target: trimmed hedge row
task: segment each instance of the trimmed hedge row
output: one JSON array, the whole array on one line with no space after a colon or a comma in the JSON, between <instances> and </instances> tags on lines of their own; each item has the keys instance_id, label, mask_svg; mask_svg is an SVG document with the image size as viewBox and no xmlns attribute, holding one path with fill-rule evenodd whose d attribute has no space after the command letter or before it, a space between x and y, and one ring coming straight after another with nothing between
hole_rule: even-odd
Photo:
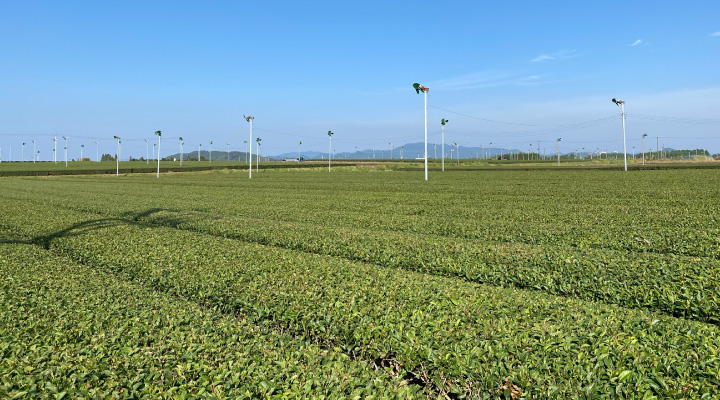
<instances>
[{"instance_id":1,"label":"trimmed hedge row","mask_svg":"<svg viewBox=\"0 0 720 400\"><path fill-rule=\"evenodd\" d=\"M277 397L286 398L413 398L421 395L421 387L402 381L363 361L352 361L347 355L290 337L273 329L252 325L243 314L226 315L182 299L131 284L101 270L79 265L70 260L0 233L0 321L0 398L229 398L248 399Z\"/></svg>"},{"instance_id":2,"label":"trimmed hedge row","mask_svg":"<svg viewBox=\"0 0 720 400\"><path fill-rule=\"evenodd\" d=\"M377 360L401 376L408 374L442 393L482 398L510 397L571 398L695 398L716 394L720 389L720 332L717 327L645 312L527 291L484 286L446 278L252 244L163 227L153 227L118 219L97 218L97 214L58 210L37 210L24 216L2 213L3 224L43 245L96 268L108 268L123 277L166 293L182 296L224 312L245 314L251 323L280 329L297 336L333 347L365 360Z\"/></svg>"},{"instance_id":3,"label":"trimmed hedge row","mask_svg":"<svg viewBox=\"0 0 720 400\"><path fill-rule=\"evenodd\" d=\"M220 202L201 198L199 203L208 208L196 209L189 200L184 210L151 209L147 211L127 212L122 210L136 209L137 204L93 201L86 199L74 200L65 198L54 203L59 207L92 211L113 218L122 218L190 230L234 239L306 252L341 257L385 266L462 278L474 282L534 289L565 296L657 311L681 317L720 325L720 283L716 278L720 273L720 261L713 257L699 257L578 247L566 245L534 245L510 242L490 242L460 237L430 235L418 233L425 221L413 226L408 216L393 217L407 231L357 227L384 219L374 214L346 213L349 227L337 226L333 223L321 225L321 214L311 214L306 217L310 222L299 222L304 217L299 213L290 221L251 218L238 214L231 202L224 203L231 212L223 213ZM47 199L36 200L36 193L15 193L13 201L7 203L8 213L19 213L46 206ZM184 200L185 195L173 191L170 195L153 193L155 202L174 204L174 195ZM330 211L326 218L331 221L339 221L342 213ZM285 215L289 211L275 207L276 211L258 210L258 214L276 212ZM461 220L457 225L447 225L449 229L460 230L464 224ZM716 241L708 232L701 232L706 239ZM301 199L298 203L300 209L308 209ZM541 231L536 241L543 243ZM591 240L586 237L576 240Z\"/></svg>"}]
</instances>

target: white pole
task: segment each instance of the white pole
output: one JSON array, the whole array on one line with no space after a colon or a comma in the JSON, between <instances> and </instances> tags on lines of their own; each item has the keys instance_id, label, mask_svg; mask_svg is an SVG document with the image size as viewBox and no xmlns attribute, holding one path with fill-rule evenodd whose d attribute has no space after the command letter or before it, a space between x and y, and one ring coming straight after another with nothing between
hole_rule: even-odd
<instances>
[{"instance_id":1,"label":"white pole","mask_svg":"<svg viewBox=\"0 0 720 400\"><path fill-rule=\"evenodd\" d=\"M80 156L81 156L79 160L82 161L83 157L83 155L84 145L81 145L81 152Z\"/></svg>"},{"instance_id":2,"label":"white pole","mask_svg":"<svg viewBox=\"0 0 720 400\"><path fill-rule=\"evenodd\" d=\"M328 157L329 163L329 172L331 172L331 168L332 150L332 136L334 133L330 131L328 131L329 141L329 159Z\"/></svg>"},{"instance_id":3,"label":"white pole","mask_svg":"<svg viewBox=\"0 0 720 400\"><path fill-rule=\"evenodd\" d=\"M260 141L256 139L257 146L256 149L256 173L259 173L259 169L260 153L259 147L260 145Z\"/></svg>"},{"instance_id":4,"label":"white pole","mask_svg":"<svg viewBox=\"0 0 720 400\"><path fill-rule=\"evenodd\" d=\"M68 137L64 137L65 141L65 150L64 148L65 156L65 165L67 168L68 164Z\"/></svg>"},{"instance_id":5,"label":"white pole","mask_svg":"<svg viewBox=\"0 0 720 400\"><path fill-rule=\"evenodd\" d=\"M427 137L427 90L423 90L424 96L424 158L425 176L425 180L428 181L428 170Z\"/></svg>"},{"instance_id":6,"label":"white pole","mask_svg":"<svg viewBox=\"0 0 720 400\"><path fill-rule=\"evenodd\" d=\"M119 176L119 169L120 149L120 137L116 136L114 138L116 139L117 145L116 143L117 148L116 153L116 176Z\"/></svg>"},{"instance_id":7,"label":"white pole","mask_svg":"<svg viewBox=\"0 0 720 400\"><path fill-rule=\"evenodd\" d=\"M146 143L146 164L149 164L149 143L148 139L144 139Z\"/></svg>"},{"instance_id":8,"label":"white pole","mask_svg":"<svg viewBox=\"0 0 720 400\"><path fill-rule=\"evenodd\" d=\"M36 153L36 142L37 141L33 140L33 163L35 163L37 158ZM82 149L81 151L81 160L82 158Z\"/></svg>"},{"instance_id":9,"label":"white pole","mask_svg":"<svg viewBox=\"0 0 720 400\"><path fill-rule=\"evenodd\" d=\"M625 115L624 106L625 102L621 103L622 116L623 134L623 141L624 161L624 170L627 171L627 159L626 144L626 140Z\"/></svg>"},{"instance_id":10,"label":"white pole","mask_svg":"<svg viewBox=\"0 0 720 400\"><path fill-rule=\"evenodd\" d=\"M200 161L200 150L201 144L199 144L198 147L198 161Z\"/></svg>"},{"instance_id":11,"label":"white pole","mask_svg":"<svg viewBox=\"0 0 720 400\"><path fill-rule=\"evenodd\" d=\"M444 150L444 123L442 126L442 146L441 150L442 154L441 155L442 159L441 166L442 164L442 169L443 173L445 171L444 166L444 157L445 153Z\"/></svg>"},{"instance_id":12,"label":"white pole","mask_svg":"<svg viewBox=\"0 0 720 400\"><path fill-rule=\"evenodd\" d=\"M98 142L95 142L96 146L96 162L99 162L99 147Z\"/></svg>"},{"instance_id":13,"label":"white pole","mask_svg":"<svg viewBox=\"0 0 720 400\"><path fill-rule=\"evenodd\" d=\"M209 161L211 164L212 158L212 149L211 151L212 147L211 147L212 145L212 141L210 141L209 144Z\"/></svg>"},{"instance_id":14,"label":"white pole","mask_svg":"<svg viewBox=\"0 0 720 400\"><path fill-rule=\"evenodd\" d=\"M332 136L330 136L329 141L329 172L331 171L331 167L332 151Z\"/></svg>"},{"instance_id":15,"label":"white pole","mask_svg":"<svg viewBox=\"0 0 720 400\"><path fill-rule=\"evenodd\" d=\"M158 137L158 142L157 161L157 177L159 180L160 162L160 155L161 135L161 131L156 131L155 133Z\"/></svg>"},{"instance_id":16,"label":"white pole","mask_svg":"<svg viewBox=\"0 0 720 400\"><path fill-rule=\"evenodd\" d=\"M647 135L648 134L643 134L642 137L642 165L645 165L644 145L644 140Z\"/></svg>"},{"instance_id":17,"label":"white pole","mask_svg":"<svg viewBox=\"0 0 720 400\"><path fill-rule=\"evenodd\" d=\"M56 155L57 151L57 138L55 134L54 139L54 146L53 159L54 163L57 163L57 159Z\"/></svg>"},{"instance_id":18,"label":"white pole","mask_svg":"<svg viewBox=\"0 0 720 400\"><path fill-rule=\"evenodd\" d=\"M227 157L227 161L230 161L230 148L229 143L226 142L227 148L228 149L227 152L228 156Z\"/></svg>"},{"instance_id":19,"label":"white pole","mask_svg":"<svg viewBox=\"0 0 720 400\"><path fill-rule=\"evenodd\" d=\"M561 140L561 138L558 138L556 142L556 146L557 146L556 150L557 156L557 163L559 167L560 165L560 160L559 147L559 143Z\"/></svg>"},{"instance_id":20,"label":"white pole","mask_svg":"<svg viewBox=\"0 0 720 400\"><path fill-rule=\"evenodd\" d=\"M246 119L250 124L250 129L248 150L249 160L249 179L253 178L252 177L252 145L251 147L252 142L252 138L253 122L254 118L250 116L249 115Z\"/></svg>"},{"instance_id":21,"label":"white pole","mask_svg":"<svg viewBox=\"0 0 720 400\"><path fill-rule=\"evenodd\" d=\"M460 160L459 145L460 144L456 143L457 160L457 164L459 167L460 163Z\"/></svg>"}]
</instances>

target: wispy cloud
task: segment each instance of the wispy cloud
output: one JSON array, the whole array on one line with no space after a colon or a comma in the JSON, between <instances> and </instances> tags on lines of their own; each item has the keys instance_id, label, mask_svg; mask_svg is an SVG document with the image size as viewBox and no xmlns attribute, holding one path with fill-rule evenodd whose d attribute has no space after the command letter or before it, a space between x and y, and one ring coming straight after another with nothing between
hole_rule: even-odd
<instances>
[{"instance_id":1,"label":"wispy cloud","mask_svg":"<svg viewBox=\"0 0 720 400\"><path fill-rule=\"evenodd\" d=\"M712 33L708 36L716 37L720 37L720 31L717 31Z\"/></svg>"},{"instance_id":2,"label":"wispy cloud","mask_svg":"<svg viewBox=\"0 0 720 400\"><path fill-rule=\"evenodd\" d=\"M538 56L531 60L531 62L541 62L550 60L561 59L566 59L573 58L579 56L578 50L561 50L556 52L548 54L542 54Z\"/></svg>"},{"instance_id":3,"label":"wispy cloud","mask_svg":"<svg viewBox=\"0 0 720 400\"><path fill-rule=\"evenodd\" d=\"M627 46L633 47L644 44L643 40L641 39L637 39L637 40Z\"/></svg>"},{"instance_id":4,"label":"wispy cloud","mask_svg":"<svg viewBox=\"0 0 720 400\"><path fill-rule=\"evenodd\" d=\"M470 74L428 82L428 87L433 87L437 89L447 90L463 90L483 88L513 85L529 85L542 83L540 77L536 75L527 75L504 73L485 72L483 73Z\"/></svg>"}]
</instances>

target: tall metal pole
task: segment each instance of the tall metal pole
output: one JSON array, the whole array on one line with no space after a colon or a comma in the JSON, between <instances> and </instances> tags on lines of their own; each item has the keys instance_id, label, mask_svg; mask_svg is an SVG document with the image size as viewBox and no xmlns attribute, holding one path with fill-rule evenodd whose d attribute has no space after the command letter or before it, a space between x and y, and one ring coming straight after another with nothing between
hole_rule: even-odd
<instances>
[{"instance_id":1,"label":"tall metal pole","mask_svg":"<svg viewBox=\"0 0 720 400\"><path fill-rule=\"evenodd\" d=\"M211 164L212 158L212 141L210 141L209 144L209 161Z\"/></svg>"},{"instance_id":2,"label":"tall metal pole","mask_svg":"<svg viewBox=\"0 0 720 400\"><path fill-rule=\"evenodd\" d=\"M557 165L560 166L560 160L559 147L559 143L561 140L561 138L557 138L556 145L557 161Z\"/></svg>"},{"instance_id":3,"label":"tall metal pole","mask_svg":"<svg viewBox=\"0 0 720 400\"><path fill-rule=\"evenodd\" d=\"M624 101L621 105L622 115L623 137L623 141L624 163L624 170L627 171L627 161L626 140L626 135L625 118Z\"/></svg>"},{"instance_id":4,"label":"tall metal pole","mask_svg":"<svg viewBox=\"0 0 720 400\"><path fill-rule=\"evenodd\" d=\"M67 168L68 164L68 139L70 139L66 136L63 136L63 137L65 141L65 146L64 150L65 156L65 165Z\"/></svg>"},{"instance_id":5,"label":"tall metal pole","mask_svg":"<svg viewBox=\"0 0 720 400\"><path fill-rule=\"evenodd\" d=\"M229 143L226 142L227 148L227 161L230 161L230 147Z\"/></svg>"},{"instance_id":6,"label":"tall metal pole","mask_svg":"<svg viewBox=\"0 0 720 400\"><path fill-rule=\"evenodd\" d=\"M645 161L644 146L644 140L647 135L645 132L642 136L642 165L645 165Z\"/></svg>"},{"instance_id":7,"label":"tall metal pole","mask_svg":"<svg viewBox=\"0 0 720 400\"><path fill-rule=\"evenodd\" d=\"M57 163L57 154L56 156L57 150L57 138L55 134L53 141L54 139L54 144L53 159L54 163Z\"/></svg>"},{"instance_id":8,"label":"tall metal pole","mask_svg":"<svg viewBox=\"0 0 720 400\"><path fill-rule=\"evenodd\" d=\"M247 120L250 124L249 143L248 149L249 147L249 152L246 154L249 154L249 179L253 178L252 177L252 135L253 123L254 117L250 116L245 116L246 122Z\"/></svg>"},{"instance_id":9,"label":"tall metal pole","mask_svg":"<svg viewBox=\"0 0 720 400\"><path fill-rule=\"evenodd\" d=\"M81 152L79 161L82 161L83 160L83 156L84 144L82 144L81 147Z\"/></svg>"},{"instance_id":10,"label":"tall metal pole","mask_svg":"<svg viewBox=\"0 0 720 400\"><path fill-rule=\"evenodd\" d=\"M257 137L259 138L256 138L257 145L256 164L256 172L259 172L260 151L260 144L261 138Z\"/></svg>"},{"instance_id":11,"label":"tall metal pole","mask_svg":"<svg viewBox=\"0 0 720 400\"><path fill-rule=\"evenodd\" d=\"M146 164L149 164L149 141L148 139L144 139L146 143Z\"/></svg>"},{"instance_id":12,"label":"tall metal pole","mask_svg":"<svg viewBox=\"0 0 720 400\"><path fill-rule=\"evenodd\" d=\"M161 137L161 131L157 130L159 131L155 131L155 135L159 136L158 137L158 142L157 161L157 177L159 180L160 163L160 159L161 159L160 155Z\"/></svg>"},{"instance_id":13,"label":"tall metal pole","mask_svg":"<svg viewBox=\"0 0 720 400\"><path fill-rule=\"evenodd\" d=\"M428 181L428 165L427 142L427 93L428 89L423 90L424 94L424 158L425 176L425 180Z\"/></svg>"},{"instance_id":14,"label":"tall metal pole","mask_svg":"<svg viewBox=\"0 0 720 400\"><path fill-rule=\"evenodd\" d=\"M116 167L116 176L119 176L119 169L120 149L120 137L116 136L114 136L114 140L115 138L117 142Z\"/></svg>"},{"instance_id":15,"label":"tall metal pole","mask_svg":"<svg viewBox=\"0 0 720 400\"><path fill-rule=\"evenodd\" d=\"M182 166L183 158L183 147L184 143L183 142L183 138L181 137L179 137L180 143L180 166Z\"/></svg>"},{"instance_id":16,"label":"tall metal pole","mask_svg":"<svg viewBox=\"0 0 720 400\"><path fill-rule=\"evenodd\" d=\"M35 163L37 158L36 155L36 141L34 140L32 140L33 144L33 163ZM81 151L81 160L82 158L82 149Z\"/></svg>"},{"instance_id":17,"label":"tall metal pole","mask_svg":"<svg viewBox=\"0 0 720 400\"><path fill-rule=\"evenodd\" d=\"M444 173L444 154L445 156L444 147L444 128L445 124L449 122L449 120L443 119L441 119L442 131L442 146L441 150L442 162L441 161L442 166L442 170Z\"/></svg>"},{"instance_id":18,"label":"tall metal pole","mask_svg":"<svg viewBox=\"0 0 720 400\"><path fill-rule=\"evenodd\" d=\"M391 147L391 159L394 159L394 147L392 143L389 143L389 144Z\"/></svg>"},{"instance_id":19,"label":"tall metal pole","mask_svg":"<svg viewBox=\"0 0 720 400\"><path fill-rule=\"evenodd\" d=\"M331 172L331 168L332 150L332 136L334 133L330 131L328 131L329 141L329 172Z\"/></svg>"},{"instance_id":20,"label":"tall metal pole","mask_svg":"<svg viewBox=\"0 0 720 400\"><path fill-rule=\"evenodd\" d=\"M457 162L458 167L460 164L460 156L459 149L459 145L456 141L455 145L456 145Z\"/></svg>"}]
</instances>

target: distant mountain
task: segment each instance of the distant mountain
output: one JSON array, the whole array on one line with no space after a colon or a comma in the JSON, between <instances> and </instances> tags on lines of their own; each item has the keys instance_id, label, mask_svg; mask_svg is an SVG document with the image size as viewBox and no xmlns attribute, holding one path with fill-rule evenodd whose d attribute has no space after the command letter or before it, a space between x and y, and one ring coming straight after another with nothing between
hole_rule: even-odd
<instances>
[{"instance_id":1,"label":"distant mountain","mask_svg":"<svg viewBox=\"0 0 720 400\"><path fill-rule=\"evenodd\" d=\"M422 141L414 143L409 143L392 148L372 149L365 149L349 152L338 152L333 155L333 159L357 159L361 160L384 159L411 159L422 158L424 154ZM489 157L496 158L509 153L510 149L490 147L455 146L450 143L445 143L445 158L450 159L456 159L458 150L462 159ZM442 144L428 143L428 155L429 159L442 158ZM302 157L308 160L321 159L328 159L328 152L302 151ZM268 157L272 160L280 160L288 158L294 158L298 157L298 152L287 152L279 154L271 155L260 154L264 157ZM230 161L246 161L248 155L246 152L230 151L229 156ZM228 161L228 156L228 151L214 151L212 153L212 161ZM198 160L198 150L185 152L182 159ZM551 157L555 155L554 149L541 149L541 153ZM209 160L210 154L207 150L200 150L200 157L204 160ZM172 155L164 157L164 159L180 159L180 152ZM513 154L518 154L518 149L513 149ZM571 153L561 153L562 156ZM521 153L526 154L528 149Z\"/></svg>"},{"instance_id":2,"label":"distant mountain","mask_svg":"<svg viewBox=\"0 0 720 400\"><path fill-rule=\"evenodd\" d=\"M338 159L415 159L424 157L423 142L409 143L392 148L372 149L366 149L350 152L339 152L334 154L333 158ZM510 153L507 149L501 148L473 147L459 146L460 158L462 159L486 157L499 157L500 155ZM442 158L442 145L438 144L428 143L428 158ZM329 153L315 152L303 152L303 156L307 159L327 159ZM445 143L445 150L446 158L457 158L456 152L459 148L451 144ZM272 157L275 158L297 157L297 153L285 153Z\"/></svg>"}]
</instances>

